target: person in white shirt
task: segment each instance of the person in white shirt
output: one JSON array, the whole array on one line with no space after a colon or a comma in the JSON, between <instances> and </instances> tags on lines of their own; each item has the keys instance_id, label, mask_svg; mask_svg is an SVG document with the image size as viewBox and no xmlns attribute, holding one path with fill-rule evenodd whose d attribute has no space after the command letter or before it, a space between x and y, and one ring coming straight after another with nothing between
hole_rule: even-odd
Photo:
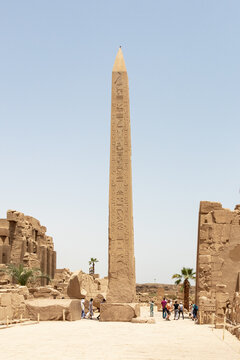
<instances>
[{"instance_id":1,"label":"person in white shirt","mask_svg":"<svg viewBox=\"0 0 240 360\"><path fill-rule=\"evenodd\" d=\"M85 304L85 299L82 299L81 302L81 318L85 318L85 305L84 302Z\"/></svg>"}]
</instances>

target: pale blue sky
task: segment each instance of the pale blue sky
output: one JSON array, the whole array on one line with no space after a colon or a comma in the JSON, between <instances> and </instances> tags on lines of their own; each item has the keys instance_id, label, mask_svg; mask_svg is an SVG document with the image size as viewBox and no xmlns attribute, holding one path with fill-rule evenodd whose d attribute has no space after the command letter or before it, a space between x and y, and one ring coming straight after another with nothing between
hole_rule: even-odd
<instances>
[{"instance_id":1,"label":"pale blue sky","mask_svg":"<svg viewBox=\"0 0 240 360\"><path fill-rule=\"evenodd\" d=\"M103 276L107 275L108 182L109 171L111 71L119 45L122 45L129 77L132 132L134 213L136 272L138 282L171 282L171 275L185 266L195 267L199 200L221 201L224 207L233 208L240 200L240 170L239 165L240 143L239 101L240 89L240 48L240 1L205 0L145 1L109 1L17 0L0 2L0 135L1 163L0 216L5 217L7 209L16 209L39 219L53 237L58 255L58 267L87 270L89 257L98 257L97 271Z\"/></svg>"}]
</instances>

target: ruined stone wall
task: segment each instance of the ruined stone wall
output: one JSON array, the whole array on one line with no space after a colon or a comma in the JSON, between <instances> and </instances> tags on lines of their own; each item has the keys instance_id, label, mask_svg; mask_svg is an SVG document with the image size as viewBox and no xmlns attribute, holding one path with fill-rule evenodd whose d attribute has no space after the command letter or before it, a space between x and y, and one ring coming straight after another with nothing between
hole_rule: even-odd
<instances>
[{"instance_id":1,"label":"ruined stone wall","mask_svg":"<svg viewBox=\"0 0 240 360\"><path fill-rule=\"evenodd\" d=\"M30 216L26 216L22 213L11 210L10 209L7 213L7 219L0 219L0 264L4 264L13 263L17 265L22 263L26 266L33 268L33 267L40 268L43 273L47 274L52 278L54 278L56 267L56 253L54 250L53 238L46 235L47 227L42 226L38 220ZM46 279L42 279L42 285L46 284Z\"/></svg>"},{"instance_id":2,"label":"ruined stone wall","mask_svg":"<svg viewBox=\"0 0 240 360\"><path fill-rule=\"evenodd\" d=\"M25 300L29 298L29 294L28 290L26 286L17 286L13 287L8 286L10 287L0 287L0 322L5 321L6 323L7 317L9 320L16 319L20 319L21 315L24 318L26 315L26 311Z\"/></svg>"},{"instance_id":3,"label":"ruined stone wall","mask_svg":"<svg viewBox=\"0 0 240 360\"><path fill-rule=\"evenodd\" d=\"M222 208L221 203L204 201L200 203L198 238L196 293L196 300L200 311L204 317L203 322L211 322L213 312L218 318L222 318L228 302L231 303L235 293L240 265L240 205L236 206L234 211Z\"/></svg>"}]
</instances>

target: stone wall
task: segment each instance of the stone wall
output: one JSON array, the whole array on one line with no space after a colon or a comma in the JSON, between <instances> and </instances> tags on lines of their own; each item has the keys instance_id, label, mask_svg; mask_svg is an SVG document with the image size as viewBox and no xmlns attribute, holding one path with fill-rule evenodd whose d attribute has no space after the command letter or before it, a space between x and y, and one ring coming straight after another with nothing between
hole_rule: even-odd
<instances>
[{"instance_id":1,"label":"stone wall","mask_svg":"<svg viewBox=\"0 0 240 360\"><path fill-rule=\"evenodd\" d=\"M52 237L46 235L47 227L42 226L38 220L30 216L26 216L22 213L10 209L7 213L7 219L0 219L0 264L4 264L13 263L17 265L22 263L26 266L40 268L42 272L49 275L53 279L55 274L56 266L56 253L54 250L54 246ZM42 279L42 285L46 284L47 279Z\"/></svg>"},{"instance_id":2,"label":"stone wall","mask_svg":"<svg viewBox=\"0 0 240 360\"><path fill-rule=\"evenodd\" d=\"M139 302L150 302L148 301L152 300L155 302L159 302L160 298L165 297L169 299L176 300L174 299L183 300L183 291L181 291L181 286L178 286L174 284L170 284L150 283L146 283L144 284L136 284L136 288L137 298ZM190 289L190 301L193 301L195 292L195 286L191 286Z\"/></svg>"},{"instance_id":3,"label":"stone wall","mask_svg":"<svg viewBox=\"0 0 240 360\"><path fill-rule=\"evenodd\" d=\"M240 265L240 205L236 206L234 211L222 208L222 203L202 201L200 204L198 238L197 263L196 270L197 275L196 284L196 301L199 306L199 310L201 313L202 322L207 323L212 322L212 314L216 314L215 321L217 322L222 321L226 308L232 302L235 293Z\"/></svg>"},{"instance_id":4,"label":"stone wall","mask_svg":"<svg viewBox=\"0 0 240 360\"><path fill-rule=\"evenodd\" d=\"M12 287L8 287L0 288L0 321L2 321L6 322L6 320L20 319L21 315L24 318L26 315L26 309L25 300L29 298L29 293L27 287L23 286L18 286Z\"/></svg>"}]
</instances>

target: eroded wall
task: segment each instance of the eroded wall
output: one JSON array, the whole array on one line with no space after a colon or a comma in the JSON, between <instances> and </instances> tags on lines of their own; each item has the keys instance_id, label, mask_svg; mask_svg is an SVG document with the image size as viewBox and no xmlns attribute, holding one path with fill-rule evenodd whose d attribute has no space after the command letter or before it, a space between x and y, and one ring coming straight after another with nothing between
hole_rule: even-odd
<instances>
[{"instance_id":1,"label":"eroded wall","mask_svg":"<svg viewBox=\"0 0 240 360\"><path fill-rule=\"evenodd\" d=\"M237 205L233 211L222 208L222 203L201 201L200 205L199 216L198 242L197 259L197 265L196 298L200 311L219 313L220 318L224 312L224 307L228 302L232 302L235 293L238 274L240 267L240 205Z\"/></svg>"},{"instance_id":2,"label":"eroded wall","mask_svg":"<svg viewBox=\"0 0 240 360\"><path fill-rule=\"evenodd\" d=\"M40 268L43 273L47 274L52 278L54 278L56 267L56 253L54 250L53 238L46 235L47 227L42 226L38 220L29 216L25 216L23 213L12 210L7 211L7 219L0 219L0 263L4 264L13 263L17 265L22 263L27 266L31 267ZM42 283L45 284L46 280L42 278Z\"/></svg>"}]
</instances>

